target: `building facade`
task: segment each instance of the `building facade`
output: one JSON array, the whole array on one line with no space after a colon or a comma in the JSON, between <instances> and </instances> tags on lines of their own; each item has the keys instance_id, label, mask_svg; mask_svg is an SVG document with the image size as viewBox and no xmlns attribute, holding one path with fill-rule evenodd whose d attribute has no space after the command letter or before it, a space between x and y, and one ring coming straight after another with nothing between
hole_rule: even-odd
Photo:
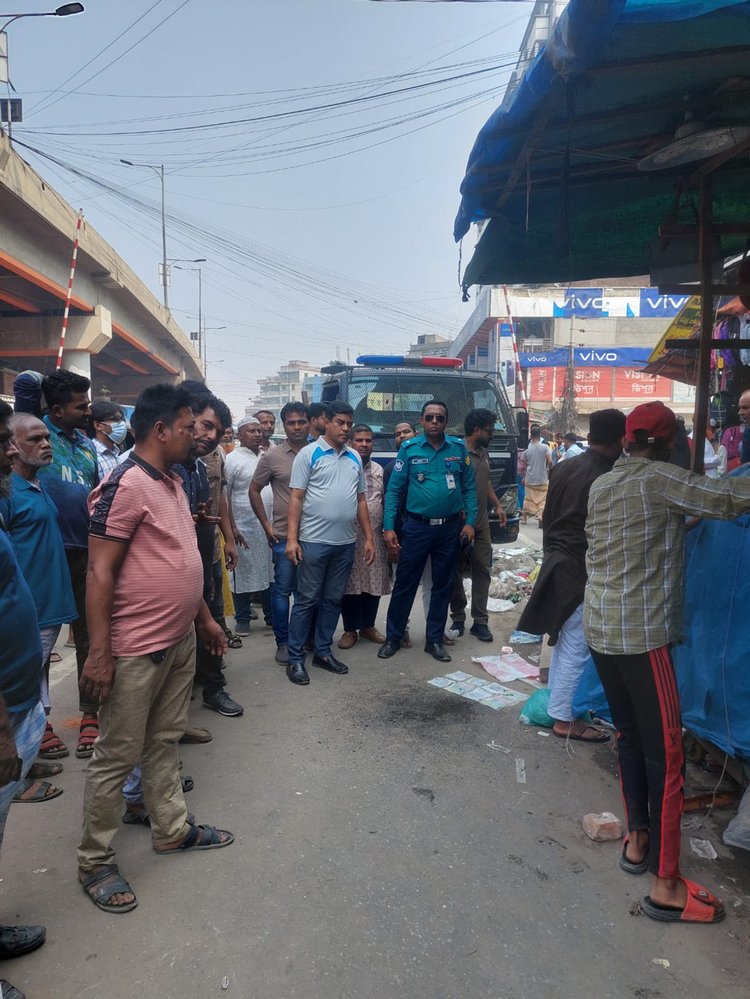
<instances>
[{"instance_id":1,"label":"building facade","mask_svg":"<svg viewBox=\"0 0 750 999\"><path fill-rule=\"evenodd\" d=\"M262 408L270 410L278 417L281 408L290 401L317 401L314 397L316 383L319 383L320 368L304 360L291 360L280 368L275 375L258 379L258 394L251 398L245 411L248 416Z\"/></svg>"}]
</instances>

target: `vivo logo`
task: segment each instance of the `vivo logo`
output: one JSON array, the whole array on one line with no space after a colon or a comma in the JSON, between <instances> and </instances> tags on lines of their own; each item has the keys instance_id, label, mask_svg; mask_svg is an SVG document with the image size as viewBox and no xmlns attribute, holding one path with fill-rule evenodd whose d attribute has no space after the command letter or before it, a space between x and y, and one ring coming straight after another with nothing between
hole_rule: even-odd
<instances>
[{"instance_id":1,"label":"vivo logo","mask_svg":"<svg viewBox=\"0 0 750 999\"><path fill-rule=\"evenodd\" d=\"M676 296L660 295L653 297L646 295L645 300L651 309L657 309L664 308L676 310L680 309L688 300L689 296Z\"/></svg>"},{"instance_id":2,"label":"vivo logo","mask_svg":"<svg viewBox=\"0 0 750 999\"><path fill-rule=\"evenodd\" d=\"M604 305L604 299L600 296L591 296L587 297L578 295L566 297L563 302L563 307L570 308L590 309L588 308L603 309Z\"/></svg>"},{"instance_id":3,"label":"vivo logo","mask_svg":"<svg viewBox=\"0 0 750 999\"><path fill-rule=\"evenodd\" d=\"M618 357L617 353L612 351L602 352L591 350L587 351L581 350L577 352L581 361L608 362L612 362L617 361Z\"/></svg>"}]
</instances>

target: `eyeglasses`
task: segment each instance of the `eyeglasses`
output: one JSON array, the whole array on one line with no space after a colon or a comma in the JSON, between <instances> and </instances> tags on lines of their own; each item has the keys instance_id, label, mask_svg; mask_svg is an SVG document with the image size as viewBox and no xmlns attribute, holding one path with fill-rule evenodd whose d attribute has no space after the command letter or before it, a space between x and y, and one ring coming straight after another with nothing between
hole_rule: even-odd
<instances>
[{"instance_id":1,"label":"eyeglasses","mask_svg":"<svg viewBox=\"0 0 750 999\"><path fill-rule=\"evenodd\" d=\"M445 423L446 417L440 414L426 414L422 418L427 422Z\"/></svg>"}]
</instances>

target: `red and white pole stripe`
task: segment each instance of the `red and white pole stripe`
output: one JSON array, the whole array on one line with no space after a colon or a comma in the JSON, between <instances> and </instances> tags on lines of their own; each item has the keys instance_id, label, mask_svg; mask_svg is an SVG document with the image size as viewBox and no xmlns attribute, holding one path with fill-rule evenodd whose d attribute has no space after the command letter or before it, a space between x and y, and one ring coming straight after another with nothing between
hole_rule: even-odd
<instances>
[{"instance_id":1,"label":"red and white pole stripe","mask_svg":"<svg viewBox=\"0 0 750 999\"><path fill-rule=\"evenodd\" d=\"M83 209L79 210L76 228L75 235L66 301L63 317L62 327L56 363L56 370L59 370L62 366L63 353L67 330L70 307L77 260L78 249L79 245L79 237L83 219Z\"/></svg>"},{"instance_id":2,"label":"red and white pole stripe","mask_svg":"<svg viewBox=\"0 0 750 999\"><path fill-rule=\"evenodd\" d=\"M512 345L514 354L515 376L517 391L517 395L520 394L521 402L524 409L528 410L528 402L521 368L514 322L511 311L507 285L503 285L503 291L505 300L507 316L511 331Z\"/></svg>"}]
</instances>

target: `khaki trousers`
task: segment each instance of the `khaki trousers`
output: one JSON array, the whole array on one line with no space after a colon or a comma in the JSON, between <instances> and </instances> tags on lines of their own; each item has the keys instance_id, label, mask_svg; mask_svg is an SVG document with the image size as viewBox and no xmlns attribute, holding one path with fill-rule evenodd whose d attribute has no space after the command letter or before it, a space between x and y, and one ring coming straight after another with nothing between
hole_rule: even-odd
<instances>
[{"instance_id":1,"label":"khaki trousers","mask_svg":"<svg viewBox=\"0 0 750 999\"><path fill-rule=\"evenodd\" d=\"M114 863L115 854L111 844L119 827L123 805L122 786L134 765L141 762L145 806L150 815L152 842L156 846L179 840L188 834L187 813L178 766L178 741L185 732L195 665L195 633L193 627L183 638L167 650L163 662L155 664L150 655L116 658L116 673L111 695L99 711L100 735L96 741L86 776L82 838L77 852L80 871L89 872L100 866Z\"/></svg>"}]
</instances>

